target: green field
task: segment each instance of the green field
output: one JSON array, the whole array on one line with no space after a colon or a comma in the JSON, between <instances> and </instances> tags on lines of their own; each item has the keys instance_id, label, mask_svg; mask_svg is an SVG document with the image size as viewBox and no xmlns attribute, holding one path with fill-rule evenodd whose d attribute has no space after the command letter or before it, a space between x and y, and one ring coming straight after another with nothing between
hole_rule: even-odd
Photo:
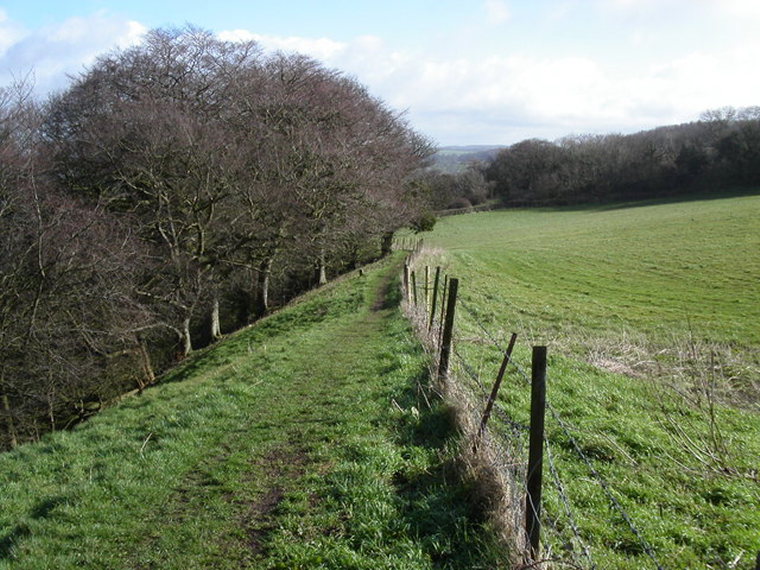
<instances>
[{"instance_id":1,"label":"green field","mask_svg":"<svg viewBox=\"0 0 760 570\"><path fill-rule=\"evenodd\" d=\"M483 523L480 505L472 500L470 485L459 478L456 459L457 439L448 408L430 394L426 406L427 358L397 308L399 257L308 295L295 304L193 357L141 396L129 398L73 430L56 433L0 456L3 507L0 511L0 568L46 569L87 568L365 568L500 568L506 558Z\"/></svg>"},{"instance_id":2,"label":"green field","mask_svg":"<svg viewBox=\"0 0 760 570\"><path fill-rule=\"evenodd\" d=\"M548 336L560 331L567 335L575 330L632 329L663 338L690 331L699 338L751 347L760 346L760 203L760 196L729 199L606 209L498 212L442 219L428 242L446 249L456 261L457 269L464 272L473 287L486 292L492 289L510 292L506 299L521 310L526 320Z\"/></svg>"},{"instance_id":3,"label":"green field","mask_svg":"<svg viewBox=\"0 0 760 570\"><path fill-rule=\"evenodd\" d=\"M493 381L501 356L493 343L505 345L510 331L520 333L517 359L526 370L530 344L549 344L548 400L568 429L547 416L548 440L561 481L572 504L573 522L550 479L545 510L557 528L547 530L545 552L587 567L591 562L579 553L585 544L598 568L739 568L752 568L760 546L760 486L758 479L760 448L760 373L760 196L747 197L568 209L517 210L464 215L440 219L434 231L423 236L428 250L416 267L442 265L448 274L460 278L461 301L457 315L457 347L468 367L456 362L459 381L467 384L474 371L486 384ZM501 405L518 422L527 423L529 389L518 374L512 374L502 392ZM627 515L620 514L576 448L576 444ZM628 515L639 537L624 519ZM575 522L580 538L571 529Z\"/></svg>"}]
</instances>

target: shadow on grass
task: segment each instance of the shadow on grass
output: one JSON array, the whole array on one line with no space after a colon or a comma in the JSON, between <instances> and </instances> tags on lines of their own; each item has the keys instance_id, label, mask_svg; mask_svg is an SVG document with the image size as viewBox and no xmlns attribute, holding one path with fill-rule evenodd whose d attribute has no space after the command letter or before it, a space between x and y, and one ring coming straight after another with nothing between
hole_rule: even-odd
<instances>
[{"instance_id":1,"label":"shadow on grass","mask_svg":"<svg viewBox=\"0 0 760 570\"><path fill-rule=\"evenodd\" d=\"M742 187L723 190L719 192L706 193L688 193L665 196L645 198L637 200L631 200L580 204L561 206L548 206L537 208L544 211L561 212L603 212L661 205L705 201L754 196L760 194L760 188L754 187L749 188Z\"/></svg>"},{"instance_id":2,"label":"shadow on grass","mask_svg":"<svg viewBox=\"0 0 760 570\"><path fill-rule=\"evenodd\" d=\"M13 528L9 533L2 537L0 537L0 560L13 559L12 553L13 549L17 542L18 542L31 535L31 532L26 524L20 523Z\"/></svg>"},{"instance_id":3,"label":"shadow on grass","mask_svg":"<svg viewBox=\"0 0 760 570\"><path fill-rule=\"evenodd\" d=\"M408 407L415 406L422 411L416 421L409 420L399 425L398 440L401 445L422 447L435 452L435 462L423 471L401 470L394 474L393 481L399 501L404 524L418 540L437 568L504 568L506 557L490 531L485 526L487 505L483 503L484 497L465 477L464 471L455 456L460 436L456 427L454 410L448 405L421 393L427 375L416 380L416 386L399 395L399 403ZM428 408L425 400L431 400L432 405Z\"/></svg>"},{"instance_id":4,"label":"shadow on grass","mask_svg":"<svg viewBox=\"0 0 760 570\"><path fill-rule=\"evenodd\" d=\"M0 538L0 560L13 559L13 550L17 543L30 536L31 531L26 523L22 522L13 527L10 532ZM58 506L66 502L66 498L62 497L49 497L39 502L31 509L30 518L36 520L45 518Z\"/></svg>"}]
</instances>

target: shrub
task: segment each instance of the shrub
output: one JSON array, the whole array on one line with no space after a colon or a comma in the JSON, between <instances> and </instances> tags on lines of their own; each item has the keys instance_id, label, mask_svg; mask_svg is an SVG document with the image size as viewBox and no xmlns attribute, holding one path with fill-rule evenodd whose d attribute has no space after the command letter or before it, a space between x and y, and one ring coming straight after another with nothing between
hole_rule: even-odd
<instances>
[{"instance_id":1,"label":"shrub","mask_svg":"<svg viewBox=\"0 0 760 570\"><path fill-rule=\"evenodd\" d=\"M412 229L417 233L428 231L432 231L437 221L436 216L432 212L428 211L420 215L412 224Z\"/></svg>"}]
</instances>

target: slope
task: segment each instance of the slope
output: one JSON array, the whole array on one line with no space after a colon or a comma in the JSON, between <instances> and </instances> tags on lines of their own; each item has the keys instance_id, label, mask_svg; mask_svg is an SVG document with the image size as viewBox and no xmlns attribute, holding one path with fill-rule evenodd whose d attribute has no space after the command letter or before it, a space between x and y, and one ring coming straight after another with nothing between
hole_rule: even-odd
<instances>
[{"instance_id":1,"label":"slope","mask_svg":"<svg viewBox=\"0 0 760 570\"><path fill-rule=\"evenodd\" d=\"M508 370L498 403L503 415L518 426L528 423L530 387L526 381L531 345L548 344L546 441L547 462L544 466L544 553L585 567L612 568L753 568L760 548L760 483L757 459L760 455L760 260L760 195L607 206L502 211L445 218L424 238L431 254L418 257L417 276L426 265L440 265L460 280L455 346L454 375L480 399L479 381L491 385L511 331L520 333L513 364ZM516 463L527 460L527 439L505 422L500 428L519 451Z\"/></svg>"},{"instance_id":2,"label":"slope","mask_svg":"<svg viewBox=\"0 0 760 570\"><path fill-rule=\"evenodd\" d=\"M188 361L141 397L129 399L75 430L49 435L39 442L0 457L4 505L0 518L0 568L294 568L456 568L499 567L498 553L454 467L455 438L447 409L439 403L427 408L419 404L427 374L426 359L397 308L398 257L361 276L355 275L320 291Z\"/></svg>"}]
</instances>

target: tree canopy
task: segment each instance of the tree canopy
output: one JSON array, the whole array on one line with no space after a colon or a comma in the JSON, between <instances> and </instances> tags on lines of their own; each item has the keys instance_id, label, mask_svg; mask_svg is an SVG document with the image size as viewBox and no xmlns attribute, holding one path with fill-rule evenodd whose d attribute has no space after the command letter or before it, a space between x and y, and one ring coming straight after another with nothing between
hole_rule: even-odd
<instances>
[{"instance_id":1,"label":"tree canopy","mask_svg":"<svg viewBox=\"0 0 760 570\"><path fill-rule=\"evenodd\" d=\"M432 152L430 142L410 127L401 113L393 111L352 78L301 55L265 54L254 42L226 42L199 28L153 30L139 46L103 55L64 90L42 105L31 100L25 90L8 91L0 104L0 332L0 387L5 447L75 420L87 402L102 401L132 386L140 388L154 380L154 369L221 334L266 313L272 306L337 273L381 255L385 236L419 217L427 207L412 179Z\"/></svg>"}]
</instances>

